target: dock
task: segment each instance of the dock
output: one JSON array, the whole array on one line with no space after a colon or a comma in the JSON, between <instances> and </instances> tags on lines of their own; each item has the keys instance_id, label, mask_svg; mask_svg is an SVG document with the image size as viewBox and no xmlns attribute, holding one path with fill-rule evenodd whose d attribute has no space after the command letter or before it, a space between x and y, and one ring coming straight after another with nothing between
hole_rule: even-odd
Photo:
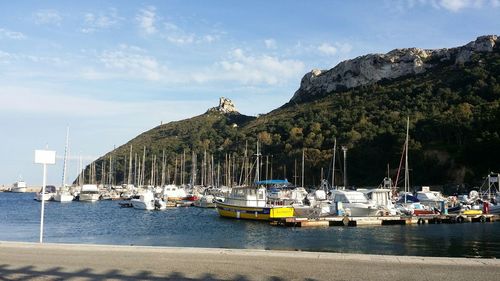
<instances>
[{"instance_id":1,"label":"dock","mask_svg":"<svg viewBox=\"0 0 500 281\"><path fill-rule=\"evenodd\" d=\"M295 217L289 218L285 218L271 221L271 225L290 227L319 227L342 226L358 226L381 225L401 225L424 224L438 224L445 223L449 224L456 223L476 223L474 222L487 223L500 221L500 216L490 214L474 215L452 214L445 215L435 214L437 215L413 216L393 216L371 217L361 217L335 216L312 218L299 218Z\"/></svg>"}]
</instances>

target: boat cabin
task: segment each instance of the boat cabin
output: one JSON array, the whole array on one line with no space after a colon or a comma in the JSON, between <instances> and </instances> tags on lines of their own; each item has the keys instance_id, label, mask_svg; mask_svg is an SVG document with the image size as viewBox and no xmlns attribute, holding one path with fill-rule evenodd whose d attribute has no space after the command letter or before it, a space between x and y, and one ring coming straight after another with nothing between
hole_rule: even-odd
<instances>
[{"instance_id":1,"label":"boat cabin","mask_svg":"<svg viewBox=\"0 0 500 281\"><path fill-rule=\"evenodd\" d=\"M267 199L266 196L266 187L252 187L245 186L243 187L233 187L228 197L226 197L224 203L232 205L247 207L265 207Z\"/></svg>"},{"instance_id":2,"label":"boat cabin","mask_svg":"<svg viewBox=\"0 0 500 281\"><path fill-rule=\"evenodd\" d=\"M334 190L331 196L332 202L353 203L365 203L365 204L369 203L367 198L362 192L356 191L352 191Z\"/></svg>"}]
</instances>

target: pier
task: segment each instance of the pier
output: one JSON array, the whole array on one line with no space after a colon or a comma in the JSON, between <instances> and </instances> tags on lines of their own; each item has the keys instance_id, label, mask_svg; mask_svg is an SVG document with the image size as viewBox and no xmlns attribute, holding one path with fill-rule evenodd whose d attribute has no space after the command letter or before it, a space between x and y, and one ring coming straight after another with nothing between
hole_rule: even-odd
<instances>
[{"instance_id":1,"label":"pier","mask_svg":"<svg viewBox=\"0 0 500 281\"><path fill-rule=\"evenodd\" d=\"M476 222L487 223L498 221L500 221L500 216L491 214L473 215L456 214L438 215L412 216L393 216L371 217L359 217L337 216L313 218L297 218L295 217L282 219L271 221L271 225L291 227L318 227L341 226L356 226L379 225L402 225L421 224L460 223L472 223Z\"/></svg>"},{"instance_id":2,"label":"pier","mask_svg":"<svg viewBox=\"0 0 500 281\"><path fill-rule=\"evenodd\" d=\"M0 242L0 275L2 280L101 280L105 279L120 280L271 280L376 280L439 280L443 281L480 280L496 280L500 273L500 261L493 259L444 258L430 257L371 255L336 253L231 249L123 246L72 244L51 244Z\"/></svg>"}]
</instances>

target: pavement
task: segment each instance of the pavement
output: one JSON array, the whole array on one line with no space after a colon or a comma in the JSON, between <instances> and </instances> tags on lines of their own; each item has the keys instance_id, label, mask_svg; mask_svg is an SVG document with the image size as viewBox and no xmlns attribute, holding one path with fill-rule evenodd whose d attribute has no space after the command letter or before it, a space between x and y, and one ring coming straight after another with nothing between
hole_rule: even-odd
<instances>
[{"instance_id":1,"label":"pavement","mask_svg":"<svg viewBox=\"0 0 500 281\"><path fill-rule=\"evenodd\" d=\"M497 280L500 275L500 261L495 259L480 259L374 255L289 251L233 249L191 248L73 244L47 244L0 241L0 280L222 280L268 280L272 281L287 280L302 280L306 281L321 280L419 280L459 281L464 280Z\"/></svg>"}]
</instances>

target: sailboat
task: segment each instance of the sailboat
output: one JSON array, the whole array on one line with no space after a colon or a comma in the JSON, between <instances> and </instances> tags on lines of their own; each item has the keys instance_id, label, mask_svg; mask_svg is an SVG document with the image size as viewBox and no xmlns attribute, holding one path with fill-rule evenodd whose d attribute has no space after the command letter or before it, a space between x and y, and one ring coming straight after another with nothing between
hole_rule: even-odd
<instances>
[{"instance_id":1,"label":"sailboat","mask_svg":"<svg viewBox=\"0 0 500 281\"><path fill-rule=\"evenodd\" d=\"M421 204L417 198L411 195L409 191L409 165L408 157L409 135L409 116L407 119L406 138L404 148L405 162L404 171L405 169L404 182L404 191L400 199L396 202L398 203L397 207L400 212L410 215L423 215L434 214L434 210L427 207ZM399 171L398 174L399 177Z\"/></svg>"},{"instance_id":2,"label":"sailboat","mask_svg":"<svg viewBox=\"0 0 500 281\"><path fill-rule=\"evenodd\" d=\"M64 157L63 170L62 181L62 185L53 197L54 201L61 202L69 202L73 201L74 197L70 192L66 185L66 177L67 165L68 157L69 135L69 127L67 127L66 141Z\"/></svg>"}]
</instances>

